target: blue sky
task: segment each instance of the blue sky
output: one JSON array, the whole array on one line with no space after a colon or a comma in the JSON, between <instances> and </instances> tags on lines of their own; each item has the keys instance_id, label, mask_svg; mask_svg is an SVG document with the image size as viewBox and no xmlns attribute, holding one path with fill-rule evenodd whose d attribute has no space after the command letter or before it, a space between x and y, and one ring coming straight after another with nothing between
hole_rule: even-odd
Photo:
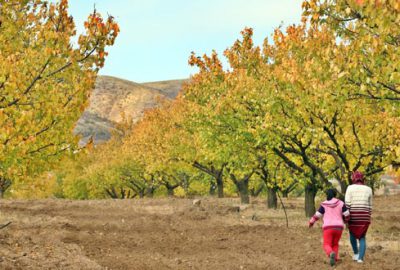
<instances>
[{"instance_id":1,"label":"blue sky","mask_svg":"<svg viewBox=\"0 0 400 270\"><path fill-rule=\"evenodd\" d=\"M235 40L240 37L240 31L245 27L252 27L254 31L254 40L257 45L261 45L264 37L270 37L274 29L282 23L286 25L300 22L302 0L69 0L70 12L75 19L79 33L83 28L83 22L96 4L96 9L103 15L111 14L115 17L121 27L121 32L114 46L109 49L109 54L105 66L99 74L115 76L137 82L144 82L187 78L192 74L196 72L196 68L190 67L187 63L191 50L199 55L208 54L214 49L221 55L226 48L232 45Z\"/></svg>"}]
</instances>

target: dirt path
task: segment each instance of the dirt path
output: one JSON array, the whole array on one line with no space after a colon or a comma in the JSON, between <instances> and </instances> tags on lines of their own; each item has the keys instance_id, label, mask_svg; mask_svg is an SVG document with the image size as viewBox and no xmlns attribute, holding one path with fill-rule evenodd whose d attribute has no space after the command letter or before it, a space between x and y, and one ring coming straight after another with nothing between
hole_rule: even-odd
<instances>
[{"instance_id":1,"label":"dirt path","mask_svg":"<svg viewBox=\"0 0 400 270\"><path fill-rule=\"evenodd\" d=\"M38 201L9 201L5 200L0 202L0 223L4 223L8 220L12 221L11 225L0 231L0 269L183 269L329 269L321 247L321 232L318 226L310 231L306 226L307 219L303 217L300 200L288 200L290 228L286 229L282 210L267 210L262 201L256 201L246 209L238 210L236 199L203 199L200 206L193 206L192 200L182 199L152 199L154 200L94 201L42 200ZM387 198L379 198L375 200L374 223L369 232L367 257L365 265L359 265L352 262L350 256L350 248L347 240L348 234L344 232L340 254L342 259L335 269L400 269L400 246L399 242L400 230L400 196Z\"/></svg>"}]
</instances>

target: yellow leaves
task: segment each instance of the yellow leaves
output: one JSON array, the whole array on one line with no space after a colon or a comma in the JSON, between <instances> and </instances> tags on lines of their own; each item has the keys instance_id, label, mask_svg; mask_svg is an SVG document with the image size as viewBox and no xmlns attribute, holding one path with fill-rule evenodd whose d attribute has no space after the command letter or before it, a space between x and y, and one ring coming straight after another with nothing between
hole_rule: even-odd
<instances>
[{"instance_id":1,"label":"yellow leaves","mask_svg":"<svg viewBox=\"0 0 400 270\"><path fill-rule=\"evenodd\" d=\"M100 40L96 40L92 35L86 35L79 39L82 50L71 48L70 41L75 32L73 20L67 13L68 1L64 0L55 5L42 1L27 0L15 5L0 5L0 14L2 14L2 32L0 40L0 137L2 165L1 169L3 173L14 179L29 173L33 175L45 169L54 161L58 159L59 153L66 153L66 149L73 151L77 143L76 139L71 132L80 115L79 109L85 106L96 74L93 70L93 64L101 57L103 62L106 55L105 48L110 41L116 38L110 34L110 28L99 36ZM86 57L87 48L100 52L90 57ZM63 26L63 31L58 31L54 24L56 22ZM33 5L30 9L21 8L21 5ZM116 30L112 19L109 26Z\"/></svg>"},{"instance_id":2,"label":"yellow leaves","mask_svg":"<svg viewBox=\"0 0 400 270\"><path fill-rule=\"evenodd\" d=\"M317 13L314 13L312 16L312 20L315 21L317 21L320 17L321 16Z\"/></svg>"},{"instance_id":3,"label":"yellow leaves","mask_svg":"<svg viewBox=\"0 0 400 270\"><path fill-rule=\"evenodd\" d=\"M315 0L306 1L308 2L308 7L311 9L315 9L317 6L316 2L318 1Z\"/></svg>"},{"instance_id":4,"label":"yellow leaves","mask_svg":"<svg viewBox=\"0 0 400 270\"><path fill-rule=\"evenodd\" d=\"M341 71L338 75L338 78L341 78L348 74L348 72L344 71L342 73Z\"/></svg>"},{"instance_id":5,"label":"yellow leaves","mask_svg":"<svg viewBox=\"0 0 400 270\"><path fill-rule=\"evenodd\" d=\"M310 4L309 1L306 0L302 2L302 9L305 10L309 9L310 8Z\"/></svg>"},{"instance_id":6,"label":"yellow leaves","mask_svg":"<svg viewBox=\"0 0 400 270\"><path fill-rule=\"evenodd\" d=\"M365 84L361 84L360 86L360 90L363 92L365 92L367 90L367 86Z\"/></svg>"},{"instance_id":7,"label":"yellow leaves","mask_svg":"<svg viewBox=\"0 0 400 270\"><path fill-rule=\"evenodd\" d=\"M377 38L372 38L372 44L374 48L378 48L376 47L381 46L383 45L381 44L379 39Z\"/></svg>"},{"instance_id":8,"label":"yellow leaves","mask_svg":"<svg viewBox=\"0 0 400 270\"><path fill-rule=\"evenodd\" d=\"M395 1L394 5L392 6L396 9L394 10L400 11L400 2L399 1Z\"/></svg>"}]
</instances>

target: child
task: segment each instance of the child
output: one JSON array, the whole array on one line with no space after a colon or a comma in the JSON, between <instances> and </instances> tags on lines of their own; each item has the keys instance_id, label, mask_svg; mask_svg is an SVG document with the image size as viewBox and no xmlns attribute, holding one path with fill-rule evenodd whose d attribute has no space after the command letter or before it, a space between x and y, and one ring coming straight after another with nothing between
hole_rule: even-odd
<instances>
[{"instance_id":1,"label":"child","mask_svg":"<svg viewBox=\"0 0 400 270\"><path fill-rule=\"evenodd\" d=\"M309 227L311 228L317 220L323 216L323 248L325 252L329 258L330 265L333 266L338 259L339 241L341 237L344 226L343 215L347 221L350 214L345 205L342 201L335 198L337 194L335 189L328 189L326 193L327 195L327 200L323 202L318 210L310 220L309 223Z\"/></svg>"}]
</instances>

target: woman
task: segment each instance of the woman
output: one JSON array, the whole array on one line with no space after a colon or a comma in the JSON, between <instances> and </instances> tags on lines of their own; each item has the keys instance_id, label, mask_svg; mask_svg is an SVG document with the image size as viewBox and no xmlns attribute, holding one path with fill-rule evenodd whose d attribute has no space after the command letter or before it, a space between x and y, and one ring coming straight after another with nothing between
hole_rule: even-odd
<instances>
[{"instance_id":1,"label":"woman","mask_svg":"<svg viewBox=\"0 0 400 270\"><path fill-rule=\"evenodd\" d=\"M353 184L348 187L346 191L345 198L345 203L350 212L349 228L351 245L354 253L353 259L359 263L363 263L366 249L366 234L369 227L371 221L372 201L372 189L364 184L364 175L360 172L357 171L352 174L352 180Z\"/></svg>"}]
</instances>

